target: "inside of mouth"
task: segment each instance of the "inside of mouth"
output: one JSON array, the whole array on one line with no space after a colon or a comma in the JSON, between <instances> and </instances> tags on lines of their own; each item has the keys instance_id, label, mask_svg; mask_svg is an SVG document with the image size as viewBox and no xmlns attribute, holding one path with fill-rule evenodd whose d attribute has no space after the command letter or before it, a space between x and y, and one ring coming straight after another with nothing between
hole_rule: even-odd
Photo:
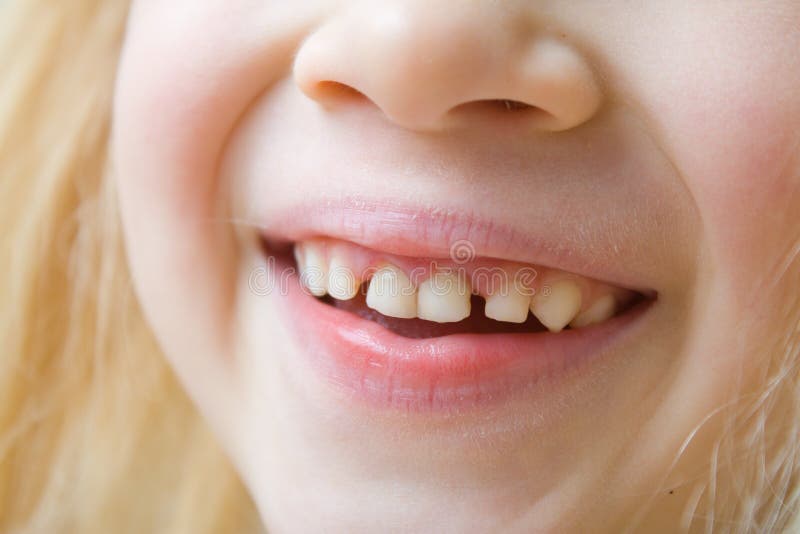
<instances>
[{"instance_id":1,"label":"inside of mouth","mask_svg":"<svg viewBox=\"0 0 800 534\"><path fill-rule=\"evenodd\" d=\"M469 333L476 334L524 333L544 332L548 330L530 313L525 323L511 323L492 320L484 315L484 299L473 294L471 298L471 315L460 322L444 323L439 323L416 318L412 319L400 319L386 316L366 306L365 292L361 291L356 297L350 300L342 301L334 299L329 296L318 298L320 301L376 323L399 335L410 338L427 338L440 337L448 335Z\"/></svg>"},{"instance_id":2,"label":"inside of mouth","mask_svg":"<svg viewBox=\"0 0 800 534\"><path fill-rule=\"evenodd\" d=\"M533 314L529 314L524 323L514 323L494 320L486 316L484 312L485 300L476 294L471 296L471 314L466 318L457 322L440 323L417 318L407 319L386 316L366 305L366 296L370 282L369 280L362 284L355 298L347 300L338 300L328 295L321 297L307 296L326 304L378 324L396 334L408 338L420 339L440 337L456 334L486 334L541 333L549 331ZM293 267L297 273L297 263L291 252L291 243L264 245L264 251L275 258L279 263ZM635 299L621 306L614 315L622 314L647 300L641 295ZM564 330L570 330L571 326L566 326Z\"/></svg>"}]
</instances>

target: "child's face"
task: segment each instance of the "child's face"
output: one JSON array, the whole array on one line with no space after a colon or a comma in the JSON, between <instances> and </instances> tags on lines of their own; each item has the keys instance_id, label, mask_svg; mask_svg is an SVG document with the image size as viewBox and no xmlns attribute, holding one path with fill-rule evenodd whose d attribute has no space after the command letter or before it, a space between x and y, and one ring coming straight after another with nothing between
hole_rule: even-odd
<instances>
[{"instance_id":1,"label":"child's face","mask_svg":"<svg viewBox=\"0 0 800 534\"><path fill-rule=\"evenodd\" d=\"M620 524L653 496L651 516L678 519L703 477L721 421L708 415L763 379L768 360L783 356L798 294L796 257L800 238L800 4L794 0L623 2L376 0L359 1L137 0L120 69L115 114L116 169L130 264L143 308L174 369L226 447L274 531L364 530L453 531L579 531ZM466 300L438 294L423 303L424 277L412 282L411 299L316 301L291 277L282 286L280 276L295 261L275 243L309 243L300 256L307 268L315 259L376 268L390 263L404 271L438 262L453 266L447 252L456 244L475 254L501 274L524 268L538 272L533 299L495 301L501 321L485 318L478 282L470 320L454 324ZM519 308L529 330L535 321L525 307L549 291L560 299L533 312L552 330L591 307L598 324L556 332L507 333ZM702 428L675 466L682 444L697 426ZM608 318L601 303L617 302L617 316ZM626 310L619 301L631 298L642 303ZM271 286L264 264L277 276Z\"/></svg>"}]
</instances>

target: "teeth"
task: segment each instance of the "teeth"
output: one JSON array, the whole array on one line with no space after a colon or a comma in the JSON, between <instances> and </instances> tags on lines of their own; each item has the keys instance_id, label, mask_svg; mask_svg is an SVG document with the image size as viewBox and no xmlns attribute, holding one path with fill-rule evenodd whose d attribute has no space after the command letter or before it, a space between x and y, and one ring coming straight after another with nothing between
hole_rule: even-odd
<instances>
[{"instance_id":1,"label":"teeth","mask_svg":"<svg viewBox=\"0 0 800 534\"><path fill-rule=\"evenodd\" d=\"M535 296L529 297L529 290L515 282L506 290L491 294L491 288L478 284L476 291L485 296L484 314L487 318L508 323L524 323L531 311L550 332L560 332L568 325L573 328L581 328L608 320L627 302L628 294L602 285L593 288L591 292L602 296L588 300L582 312L582 279L565 278L555 275L551 283L544 285ZM416 318L441 323L458 322L470 316L472 287L464 273L442 268L416 288L406 273L394 265L387 264L372 276L366 296L366 305L386 316L405 319ZM361 282L353 267L360 265L360 256L350 257L341 246L333 247L324 241L310 240L303 243L297 243L294 250L302 286L311 294L320 298L327 294L338 300L350 300L358 295Z\"/></svg>"},{"instance_id":2,"label":"teeth","mask_svg":"<svg viewBox=\"0 0 800 534\"><path fill-rule=\"evenodd\" d=\"M367 306L386 316L400 318L415 318L417 314L417 297L416 292L408 276L394 265L387 265L379 270L373 275L368 288L366 299Z\"/></svg>"},{"instance_id":3,"label":"teeth","mask_svg":"<svg viewBox=\"0 0 800 534\"><path fill-rule=\"evenodd\" d=\"M471 307L471 291L466 281L453 273L439 272L421 284L418 291L417 312L419 318L440 323L461 321L470 315Z\"/></svg>"},{"instance_id":4,"label":"teeth","mask_svg":"<svg viewBox=\"0 0 800 534\"><path fill-rule=\"evenodd\" d=\"M540 293L531 299L531 311L550 332L559 332L574 319L580 309L582 298L580 289L575 282L568 280L563 280L551 284L549 294Z\"/></svg>"},{"instance_id":5,"label":"teeth","mask_svg":"<svg viewBox=\"0 0 800 534\"><path fill-rule=\"evenodd\" d=\"M570 323L570 327L578 328L605 321L614 315L616 304L615 298L611 295L604 295L596 300L589 308L578 315Z\"/></svg>"},{"instance_id":6,"label":"teeth","mask_svg":"<svg viewBox=\"0 0 800 534\"><path fill-rule=\"evenodd\" d=\"M348 267L335 255L334 255L329 264L328 281L327 293L334 298L340 300L349 300L355 297L359 289L359 283L352 270Z\"/></svg>"},{"instance_id":7,"label":"teeth","mask_svg":"<svg viewBox=\"0 0 800 534\"><path fill-rule=\"evenodd\" d=\"M515 285L504 294L497 293L486 298L484 314L489 318L499 321L518 323L526 322L528 315L531 301L531 297Z\"/></svg>"},{"instance_id":8,"label":"teeth","mask_svg":"<svg viewBox=\"0 0 800 534\"><path fill-rule=\"evenodd\" d=\"M320 248L309 243L305 243L302 247L295 247L295 255L300 273L301 282L311 294L318 297L323 296L327 293L327 265Z\"/></svg>"}]
</instances>

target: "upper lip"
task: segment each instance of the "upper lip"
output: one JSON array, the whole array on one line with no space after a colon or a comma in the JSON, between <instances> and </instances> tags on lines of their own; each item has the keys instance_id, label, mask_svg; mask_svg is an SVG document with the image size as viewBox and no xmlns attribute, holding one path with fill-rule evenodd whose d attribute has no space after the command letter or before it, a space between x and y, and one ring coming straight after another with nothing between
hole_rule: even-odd
<instances>
[{"instance_id":1,"label":"upper lip","mask_svg":"<svg viewBox=\"0 0 800 534\"><path fill-rule=\"evenodd\" d=\"M572 132L556 135L539 135L526 130L523 121L501 121L478 118L471 127L433 134L412 133L387 122L375 107L362 102L325 112L302 96L290 80L277 84L239 127L220 171L233 189L232 210L234 217L260 227L268 240L294 242L313 237L331 237L353 242L374 250L418 258L447 258L455 242L468 241L477 256L519 262L562 270L651 296L674 291L693 278L694 242L689 237L700 221L688 208L691 196L677 176L674 166L628 114L613 113Z\"/></svg>"},{"instance_id":2,"label":"upper lip","mask_svg":"<svg viewBox=\"0 0 800 534\"><path fill-rule=\"evenodd\" d=\"M288 243L316 237L328 237L352 242L371 249L397 255L430 259L452 258L455 249L482 258L494 258L558 269L652 296L656 293L642 274L626 269L626 261L606 261L611 255L598 256L585 247L575 246L575 239L566 240L551 232L537 232L535 228L521 228L491 220L480 219L470 214L444 208L405 204L389 199L353 197L312 201L278 212L273 212L259 221L263 237L274 243Z\"/></svg>"}]
</instances>

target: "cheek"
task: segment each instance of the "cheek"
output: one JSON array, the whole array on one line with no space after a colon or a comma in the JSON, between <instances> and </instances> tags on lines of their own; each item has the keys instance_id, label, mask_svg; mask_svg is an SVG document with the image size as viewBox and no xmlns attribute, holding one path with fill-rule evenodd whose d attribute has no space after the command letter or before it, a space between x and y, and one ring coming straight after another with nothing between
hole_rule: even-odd
<instances>
[{"instance_id":1,"label":"cheek","mask_svg":"<svg viewBox=\"0 0 800 534\"><path fill-rule=\"evenodd\" d=\"M218 177L218 164L230 131L249 105L271 82L285 73L293 36L299 28L281 21L281 12L253 2L226 3L221 1L160 3L145 0L134 7L118 76L114 110L114 159L126 244L133 277L143 309L179 375L194 389L203 376L220 376L221 355L232 352L228 342L237 282L237 253L230 225L226 221L225 195Z\"/></svg>"},{"instance_id":2,"label":"cheek","mask_svg":"<svg viewBox=\"0 0 800 534\"><path fill-rule=\"evenodd\" d=\"M659 113L671 155L697 203L703 223L703 232L714 273L740 296L757 291L774 276L778 261L798 239L800 216L797 209L800 191L800 59L794 51L800 48L800 31L793 25L776 17L755 21L744 21L720 14L712 32L698 40L687 40L686 49L672 55L685 63L670 66L675 76L661 86L662 109Z\"/></svg>"},{"instance_id":3,"label":"cheek","mask_svg":"<svg viewBox=\"0 0 800 534\"><path fill-rule=\"evenodd\" d=\"M726 99L725 105L703 111L715 114L716 123L687 137L687 142L694 141L699 149L686 160L686 172L696 200L701 210L706 238L718 264L741 278L736 290L744 290L762 277L774 274L775 260L797 239L800 217L797 208L800 191L800 168L798 164L800 114L796 112L800 98L790 106L783 107L775 101L763 101L759 98L748 99L741 97ZM699 116L682 126L687 129L692 124L708 124L712 118ZM761 95L769 95L768 88L764 87Z\"/></svg>"},{"instance_id":4,"label":"cheek","mask_svg":"<svg viewBox=\"0 0 800 534\"><path fill-rule=\"evenodd\" d=\"M176 216L208 216L217 186L215 182L217 165L226 137L249 103L285 70L288 54L281 52L278 43L287 41L283 35L260 33L269 22L254 23L260 12L246 13L216 2L203 3L202 8L173 7L156 9L145 1L134 11L120 69L115 106L115 123L121 166L137 175L136 182L129 185L160 205L166 203ZM232 27L240 28L234 35L228 31Z\"/></svg>"},{"instance_id":5,"label":"cheek","mask_svg":"<svg viewBox=\"0 0 800 534\"><path fill-rule=\"evenodd\" d=\"M800 237L800 168L798 164L800 109L800 35L795 22L766 12L748 20L724 3L712 13L694 13L674 22L668 41L639 36L635 42L648 43L632 57L623 76L633 98L637 99L643 118L675 166L694 202L702 225L697 228L703 254L698 259L698 280L687 308L696 327L686 342L684 365L677 383L683 384L682 392L699 406L713 406L721 391L736 384L736 376L761 376L764 358L779 354L767 345L788 330L784 318L776 310L783 308L791 291L777 275Z\"/></svg>"}]
</instances>

